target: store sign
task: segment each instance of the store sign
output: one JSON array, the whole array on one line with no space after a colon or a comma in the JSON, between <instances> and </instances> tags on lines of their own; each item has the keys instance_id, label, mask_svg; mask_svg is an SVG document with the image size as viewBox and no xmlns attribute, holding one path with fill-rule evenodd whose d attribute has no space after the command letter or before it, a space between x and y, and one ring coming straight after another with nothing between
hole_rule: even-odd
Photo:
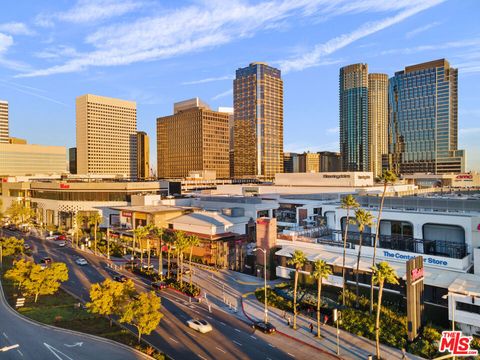
<instances>
[{"instance_id":1,"label":"store sign","mask_svg":"<svg viewBox=\"0 0 480 360\"><path fill-rule=\"evenodd\" d=\"M70 185L69 184L61 183L60 184L60 189L69 189L70 187Z\"/></svg>"},{"instance_id":2,"label":"store sign","mask_svg":"<svg viewBox=\"0 0 480 360\"><path fill-rule=\"evenodd\" d=\"M458 175L457 175L455 179L458 180L468 180L466 181L471 180L469 181L473 180L473 175L469 174L460 174Z\"/></svg>"},{"instance_id":3,"label":"store sign","mask_svg":"<svg viewBox=\"0 0 480 360\"><path fill-rule=\"evenodd\" d=\"M122 211L122 217L131 218L132 216L132 212Z\"/></svg>"},{"instance_id":4,"label":"store sign","mask_svg":"<svg viewBox=\"0 0 480 360\"><path fill-rule=\"evenodd\" d=\"M410 255L403 253L394 251L390 251L384 250L383 253L383 257L395 259L408 261L409 260L416 257L416 255ZM449 266L449 262L443 259L435 257L431 257L427 256L423 258L424 264L440 266L444 267L448 267Z\"/></svg>"},{"instance_id":5,"label":"store sign","mask_svg":"<svg viewBox=\"0 0 480 360\"><path fill-rule=\"evenodd\" d=\"M423 268L413 269L411 271L411 281L413 281L413 282L423 278L424 276L424 268L422 267Z\"/></svg>"},{"instance_id":6,"label":"store sign","mask_svg":"<svg viewBox=\"0 0 480 360\"><path fill-rule=\"evenodd\" d=\"M350 178L351 176L347 174L325 174L324 173L323 178L343 179L341 178Z\"/></svg>"},{"instance_id":7,"label":"store sign","mask_svg":"<svg viewBox=\"0 0 480 360\"><path fill-rule=\"evenodd\" d=\"M424 259L420 256L410 258L406 263L406 287L407 309L407 336L409 341L413 341L417 336L421 327L425 323L424 312L424 298L423 294L424 290Z\"/></svg>"}]
</instances>

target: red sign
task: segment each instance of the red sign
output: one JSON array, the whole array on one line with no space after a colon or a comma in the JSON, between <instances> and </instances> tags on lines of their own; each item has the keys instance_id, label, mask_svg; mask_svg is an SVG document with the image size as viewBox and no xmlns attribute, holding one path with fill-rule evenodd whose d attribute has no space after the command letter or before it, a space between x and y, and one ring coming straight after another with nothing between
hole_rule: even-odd
<instances>
[{"instance_id":1,"label":"red sign","mask_svg":"<svg viewBox=\"0 0 480 360\"><path fill-rule=\"evenodd\" d=\"M474 177L470 174L460 174L456 176L456 180L472 180L473 178Z\"/></svg>"},{"instance_id":2,"label":"red sign","mask_svg":"<svg viewBox=\"0 0 480 360\"><path fill-rule=\"evenodd\" d=\"M132 216L132 212L122 211L122 216L124 217L131 218Z\"/></svg>"},{"instance_id":3,"label":"red sign","mask_svg":"<svg viewBox=\"0 0 480 360\"><path fill-rule=\"evenodd\" d=\"M60 189L69 189L70 187L70 185L69 184L61 183L60 184Z\"/></svg>"},{"instance_id":4,"label":"red sign","mask_svg":"<svg viewBox=\"0 0 480 360\"><path fill-rule=\"evenodd\" d=\"M462 336L462 331L443 331L441 339L439 345L439 352L444 352L448 350L452 355L463 356L472 356L478 355L478 351L470 349L470 343L473 339L473 336Z\"/></svg>"},{"instance_id":5,"label":"red sign","mask_svg":"<svg viewBox=\"0 0 480 360\"><path fill-rule=\"evenodd\" d=\"M423 278L424 274L424 269L423 267L418 269L413 269L411 272L411 281L413 282L421 278Z\"/></svg>"}]
</instances>

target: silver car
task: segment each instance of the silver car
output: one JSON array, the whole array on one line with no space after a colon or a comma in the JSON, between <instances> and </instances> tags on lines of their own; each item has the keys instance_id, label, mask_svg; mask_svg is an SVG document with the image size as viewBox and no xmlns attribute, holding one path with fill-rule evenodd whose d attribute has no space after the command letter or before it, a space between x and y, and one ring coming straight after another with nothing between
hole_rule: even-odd
<instances>
[{"instance_id":1,"label":"silver car","mask_svg":"<svg viewBox=\"0 0 480 360\"><path fill-rule=\"evenodd\" d=\"M187 325L191 328L201 333L206 333L212 331L212 327L208 322L204 320L195 319L191 319L187 321Z\"/></svg>"}]
</instances>

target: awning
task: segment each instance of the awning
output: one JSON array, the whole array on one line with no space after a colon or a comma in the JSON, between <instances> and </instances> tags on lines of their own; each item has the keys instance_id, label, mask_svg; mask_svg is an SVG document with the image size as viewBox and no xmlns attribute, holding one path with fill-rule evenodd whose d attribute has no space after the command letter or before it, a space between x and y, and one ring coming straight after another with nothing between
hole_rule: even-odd
<instances>
[{"instance_id":1,"label":"awning","mask_svg":"<svg viewBox=\"0 0 480 360\"><path fill-rule=\"evenodd\" d=\"M452 282L448 288L449 292L452 292L469 296L475 296L480 297L480 276L474 274L470 274L464 273L466 274L459 274L456 279Z\"/></svg>"}]
</instances>

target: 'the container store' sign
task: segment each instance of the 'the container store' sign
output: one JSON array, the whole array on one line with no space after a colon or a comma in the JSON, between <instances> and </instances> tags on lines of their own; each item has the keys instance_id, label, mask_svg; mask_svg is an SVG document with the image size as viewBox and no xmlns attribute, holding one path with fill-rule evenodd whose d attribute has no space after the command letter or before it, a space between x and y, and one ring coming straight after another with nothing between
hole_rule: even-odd
<instances>
[{"instance_id":1,"label":"'the container store' sign","mask_svg":"<svg viewBox=\"0 0 480 360\"><path fill-rule=\"evenodd\" d=\"M408 261L409 260L416 257L418 255L411 255L405 254L398 252L384 250L383 252L383 256L387 258L389 258ZM434 265L439 266L443 266L448 267L448 261L445 260L432 257L424 257L423 260L424 264Z\"/></svg>"}]
</instances>

